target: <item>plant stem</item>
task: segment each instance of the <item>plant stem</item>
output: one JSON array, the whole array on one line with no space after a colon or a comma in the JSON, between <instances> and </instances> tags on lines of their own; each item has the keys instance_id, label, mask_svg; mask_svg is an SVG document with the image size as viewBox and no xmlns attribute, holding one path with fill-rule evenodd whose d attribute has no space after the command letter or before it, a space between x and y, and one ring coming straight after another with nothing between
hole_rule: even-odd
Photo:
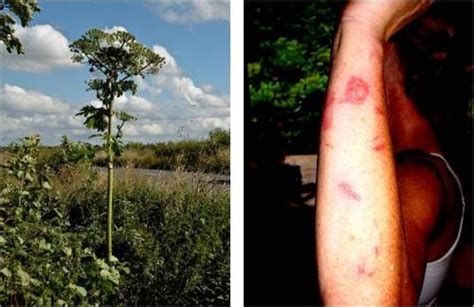
<instances>
[{"instance_id":1,"label":"plant stem","mask_svg":"<svg viewBox=\"0 0 474 307\"><path fill-rule=\"evenodd\" d=\"M112 241L113 219L113 161L112 138L112 132L113 110L113 94L110 101L108 119L108 173L108 182L107 199L108 203L107 208L107 260L109 264L112 259Z\"/></svg>"}]
</instances>

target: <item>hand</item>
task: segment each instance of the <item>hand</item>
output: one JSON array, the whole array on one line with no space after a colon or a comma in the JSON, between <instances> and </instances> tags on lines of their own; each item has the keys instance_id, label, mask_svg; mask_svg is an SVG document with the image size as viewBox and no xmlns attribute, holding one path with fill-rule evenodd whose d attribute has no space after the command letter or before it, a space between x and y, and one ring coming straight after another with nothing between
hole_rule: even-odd
<instances>
[{"instance_id":1,"label":"hand","mask_svg":"<svg viewBox=\"0 0 474 307\"><path fill-rule=\"evenodd\" d=\"M388 40L395 33L426 10L434 0L425 0L417 1L403 0L401 1L352 1L346 6L341 19L341 23L349 23L354 22L365 25L369 31L375 35L379 39L384 42Z\"/></svg>"}]
</instances>

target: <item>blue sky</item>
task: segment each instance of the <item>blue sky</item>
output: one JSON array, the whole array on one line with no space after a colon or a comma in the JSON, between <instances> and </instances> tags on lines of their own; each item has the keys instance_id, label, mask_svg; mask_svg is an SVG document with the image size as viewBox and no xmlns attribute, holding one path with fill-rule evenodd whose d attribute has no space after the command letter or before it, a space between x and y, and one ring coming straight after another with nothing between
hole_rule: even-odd
<instances>
[{"instance_id":1,"label":"blue sky","mask_svg":"<svg viewBox=\"0 0 474 307\"><path fill-rule=\"evenodd\" d=\"M125 127L126 141L152 142L191 138L203 138L213 128L229 129L230 103L229 92L230 58L229 2L196 0L190 1L143 2L139 1L65 1L39 1L42 11L35 15L34 19L27 28L16 27L16 32L25 47L26 55L7 54L0 42L0 100L1 104L0 131L0 145L5 145L29 133L40 133L44 144L57 144L64 133L76 140L85 140L91 132L81 126L82 119L73 116L81 106L90 103L97 104L93 93L85 91L85 81L92 77L86 66L74 65L69 59L70 55L67 45L79 38L87 29L96 28L110 31L119 30L129 31L142 43L166 58L167 64L156 76L149 76L142 80L137 80L140 89L135 98L127 95L117 99L117 106L136 115L140 119Z\"/></svg>"}]
</instances>

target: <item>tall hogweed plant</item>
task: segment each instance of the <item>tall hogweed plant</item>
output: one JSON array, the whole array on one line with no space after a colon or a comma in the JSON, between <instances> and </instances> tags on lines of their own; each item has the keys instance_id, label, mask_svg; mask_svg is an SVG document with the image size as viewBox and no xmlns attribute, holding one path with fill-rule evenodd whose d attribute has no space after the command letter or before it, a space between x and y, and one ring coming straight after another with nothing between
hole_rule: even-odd
<instances>
[{"instance_id":1,"label":"tall hogweed plant","mask_svg":"<svg viewBox=\"0 0 474 307\"><path fill-rule=\"evenodd\" d=\"M85 117L84 125L88 128L98 131L91 137L101 137L107 154L108 181L107 198L107 258L110 263L112 256L113 202L113 167L114 155L120 155L124 125L127 121L136 120L134 116L123 111L116 110L115 99L127 92L136 94L137 86L133 78L139 76L143 78L147 75L157 73L164 64L164 58L138 42L133 35L125 31L118 31L110 33L95 29L90 29L82 37L71 44L70 48L73 53L72 60L76 62L90 65L89 71L100 77L91 79L87 82L88 86L87 90L94 91L101 102L101 106L88 105L83 107L78 114ZM114 119L120 122L114 127Z\"/></svg>"}]
</instances>

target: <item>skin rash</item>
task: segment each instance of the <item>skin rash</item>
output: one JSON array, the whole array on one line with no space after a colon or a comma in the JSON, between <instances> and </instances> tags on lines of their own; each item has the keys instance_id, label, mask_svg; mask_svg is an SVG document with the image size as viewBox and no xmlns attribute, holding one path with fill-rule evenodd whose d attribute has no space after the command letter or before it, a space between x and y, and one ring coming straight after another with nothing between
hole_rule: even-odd
<instances>
[{"instance_id":1,"label":"skin rash","mask_svg":"<svg viewBox=\"0 0 474 307\"><path fill-rule=\"evenodd\" d=\"M380 249L378 245L377 244L374 248L374 253L376 257L378 257L380 252Z\"/></svg>"},{"instance_id":2,"label":"skin rash","mask_svg":"<svg viewBox=\"0 0 474 307\"><path fill-rule=\"evenodd\" d=\"M384 145L386 144L381 143L376 145L373 148L374 151L376 152L380 152L384 150L386 146Z\"/></svg>"},{"instance_id":3,"label":"skin rash","mask_svg":"<svg viewBox=\"0 0 474 307\"><path fill-rule=\"evenodd\" d=\"M343 99L338 103L346 103L355 105L359 105L364 103L369 94L369 87L367 83L361 78L355 76L351 76L345 87ZM333 119L334 107L336 102L333 93L328 93L323 114L322 129L327 130L331 128L333 124ZM376 108L376 112L379 114L384 114L384 111L380 108Z\"/></svg>"},{"instance_id":4,"label":"skin rash","mask_svg":"<svg viewBox=\"0 0 474 307\"><path fill-rule=\"evenodd\" d=\"M355 201L359 201L361 200L361 196L356 192L353 189L351 185L346 182L342 182L338 184L338 188L341 190L344 195L350 199Z\"/></svg>"},{"instance_id":5,"label":"skin rash","mask_svg":"<svg viewBox=\"0 0 474 307\"><path fill-rule=\"evenodd\" d=\"M344 94L344 98L343 102L351 104L356 104L356 105L364 103L366 99L369 94L369 86L364 80L360 78L352 75L346 86Z\"/></svg>"},{"instance_id":6,"label":"skin rash","mask_svg":"<svg viewBox=\"0 0 474 307\"><path fill-rule=\"evenodd\" d=\"M362 264L357 265L357 274L359 277L363 277L367 276L368 277L372 277L374 274L374 272L367 269L365 263L360 263Z\"/></svg>"},{"instance_id":7,"label":"skin rash","mask_svg":"<svg viewBox=\"0 0 474 307\"><path fill-rule=\"evenodd\" d=\"M375 113L381 116L385 115L385 111L380 107L374 107Z\"/></svg>"}]
</instances>

